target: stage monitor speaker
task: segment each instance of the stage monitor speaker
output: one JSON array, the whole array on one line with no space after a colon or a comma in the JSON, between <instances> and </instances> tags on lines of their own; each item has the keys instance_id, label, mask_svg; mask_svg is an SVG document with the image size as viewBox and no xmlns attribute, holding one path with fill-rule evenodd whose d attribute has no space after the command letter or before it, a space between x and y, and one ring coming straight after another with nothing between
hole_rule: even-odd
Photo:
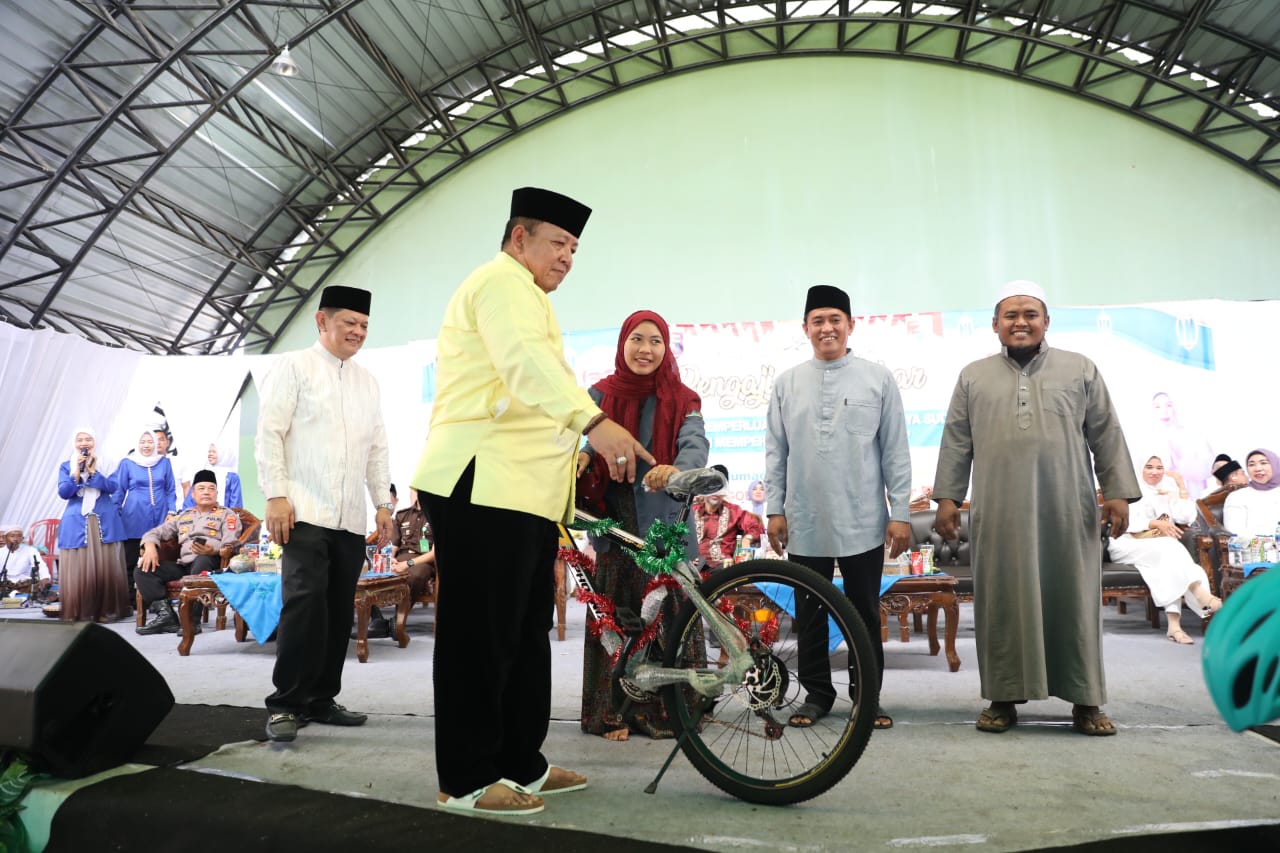
<instances>
[{"instance_id":1,"label":"stage monitor speaker","mask_svg":"<svg viewBox=\"0 0 1280 853\"><path fill-rule=\"evenodd\" d=\"M35 769L68 779L95 773L128 761L172 708L175 698L160 673L120 635L97 623L39 622L24 619L0 621L0 747L18 749L32 756Z\"/></svg>"}]
</instances>

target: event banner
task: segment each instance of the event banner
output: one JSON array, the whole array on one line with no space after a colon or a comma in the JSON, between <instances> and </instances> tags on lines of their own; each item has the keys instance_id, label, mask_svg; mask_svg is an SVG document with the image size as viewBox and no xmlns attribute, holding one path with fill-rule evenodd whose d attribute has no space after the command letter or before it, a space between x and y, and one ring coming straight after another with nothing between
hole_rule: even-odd
<instances>
[{"instance_id":1,"label":"event banner","mask_svg":"<svg viewBox=\"0 0 1280 853\"><path fill-rule=\"evenodd\" d=\"M1226 452L1238 459L1258 445L1266 446L1280 406L1264 373L1265 351L1246 330L1275 328L1280 303L1199 302L1050 310L1049 345L1084 353L1097 363L1117 406L1136 467L1152 454L1160 454L1168 467L1181 471L1195 495L1211 487L1210 466L1215 453ZM764 477L766 415L773 383L780 373L813 356L799 320L672 326L672 344L684 381L701 394L712 463L724 463L731 472L731 496L743 505L760 503L749 496L752 484ZM1000 350L988 310L856 316L848 345L855 356L886 366L896 379L904 404L913 464L913 494L932 483L946 412L961 367ZM565 353L581 384L587 386L613 370L617 329L566 334Z\"/></svg>"},{"instance_id":2,"label":"event banner","mask_svg":"<svg viewBox=\"0 0 1280 853\"><path fill-rule=\"evenodd\" d=\"M1140 305L1050 309L1049 345L1085 354L1097 363L1115 401L1136 468L1154 453L1184 475L1194 495L1215 486L1209 475L1213 455L1224 451L1240 461L1255 447L1279 448L1280 396L1275 393L1271 332L1280 327L1280 301L1243 302L1204 300ZM78 370L89 359L116 365L93 389L103 400L87 399L32 426L31 438L10 444L31 449L12 469L24 472L11 493L29 496L26 504L8 508L18 517L51 517L62 510L52 482L72 428L82 421L110 425L99 438L108 457L121 459L136 445L141 429L167 423L179 452L175 468L185 478L203 464L211 441L229 453L219 464L237 461L247 501L258 500L253 452L257 405L235 412L248 375L259 385L279 354L171 358L97 350L83 342L84 355L58 354L76 341L69 336L12 330L9 352L15 365L34 361ZM670 313L673 347L684 381L699 392L711 447L710 461L730 468L732 498L759 511L763 495L751 496L753 484L764 477L766 415L774 381L783 372L813 357L799 319L684 325ZM962 366L999 351L990 307L965 311L857 316L848 346L856 357L887 366L898 383L908 424L914 494L931 485L949 399ZM436 389L435 340L417 340L398 346L365 348L356 358L379 379L393 478L401 487L402 504L426 438ZM618 328L566 333L565 358L584 388L613 371ZM22 361L22 342L35 353Z\"/></svg>"},{"instance_id":3,"label":"event banner","mask_svg":"<svg viewBox=\"0 0 1280 853\"><path fill-rule=\"evenodd\" d=\"M1240 460L1253 448L1280 445L1275 435L1280 405L1270 377L1266 330L1280 328L1280 301L1251 302L1203 301L1088 308L1050 308L1049 345L1083 353L1098 363L1119 412L1136 468L1152 453L1183 474L1195 495L1213 486L1208 473L1213 455L1223 451ZM773 385L779 374L813 357L799 319L740 323L672 324L672 344L684 381L699 392L711 449L709 461L729 467L731 499L762 512L764 496L751 487L764 477L766 416ZM848 345L856 357L887 366L895 378L902 396L912 454L913 494L931 485L948 404L961 367L999 351L990 308L965 311L856 316ZM436 394L435 340L421 340L394 347L366 348L356 357L380 382L393 481L401 485L402 504L408 504L405 486L416 467L429 428L431 404ZM566 358L580 384L586 388L614 370L618 328L567 333L563 338ZM161 386L171 422L183 426L196 413L212 411L207 381L195 406L174 396L183 383L147 383L137 406L149 412ZM219 379L233 395L247 365L258 382L278 355L212 361ZM247 412L241 427L241 474L252 476L252 449L256 412ZM184 445L196 446L205 431L186 427L179 431ZM192 360L157 359L145 372L154 378L157 371ZM140 415L129 418L130 431Z\"/></svg>"}]
</instances>

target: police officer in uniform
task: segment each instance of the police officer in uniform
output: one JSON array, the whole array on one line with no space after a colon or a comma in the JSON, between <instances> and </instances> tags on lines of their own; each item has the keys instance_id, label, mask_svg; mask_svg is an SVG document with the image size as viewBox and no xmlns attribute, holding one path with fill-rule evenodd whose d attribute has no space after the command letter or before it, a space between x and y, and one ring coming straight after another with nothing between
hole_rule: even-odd
<instances>
[{"instance_id":1,"label":"police officer in uniform","mask_svg":"<svg viewBox=\"0 0 1280 853\"><path fill-rule=\"evenodd\" d=\"M178 617L166 593L166 584L190 574L221 572L221 558L224 553L232 554L239 544L240 518L234 510L217 506L218 490L214 473L206 469L196 473L192 481L191 492L195 500L195 506L170 517L162 524L142 536L143 553L140 564L134 571L135 584L148 608L159 602L160 611L150 623L135 630L139 634L177 633L180 629ZM159 561L158 542L175 537L179 540L180 554L178 561Z\"/></svg>"}]
</instances>

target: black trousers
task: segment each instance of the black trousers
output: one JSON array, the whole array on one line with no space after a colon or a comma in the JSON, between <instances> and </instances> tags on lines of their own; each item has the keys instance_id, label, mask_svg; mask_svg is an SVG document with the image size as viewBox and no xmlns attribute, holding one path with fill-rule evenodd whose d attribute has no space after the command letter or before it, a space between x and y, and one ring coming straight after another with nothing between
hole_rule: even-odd
<instances>
[{"instance_id":1,"label":"black trousers","mask_svg":"<svg viewBox=\"0 0 1280 853\"><path fill-rule=\"evenodd\" d=\"M325 528L300 522L296 523L283 550L281 573L283 607L277 632L276 663L272 674L275 691L264 700L271 713L306 713L331 703L340 692L342 675L353 619L354 593L365 555L363 535Z\"/></svg>"},{"instance_id":2,"label":"black trousers","mask_svg":"<svg viewBox=\"0 0 1280 853\"><path fill-rule=\"evenodd\" d=\"M179 579L187 575L196 574L207 571L213 573L220 572L220 558L215 555L197 555L191 563L183 565L173 561L161 561L152 572L144 572L139 568L133 570L132 578L137 590L141 592L144 608L157 601L167 599L166 584Z\"/></svg>"},{"instance_id":3,"label":"black trousers","mask_svg":"<svg viewBox=\"0 0 1280 853\"><path fill-rule=\"evenodd\" d=\"M474 471L473 461L448 497L427 493L425 507L432 524L440 578L433 670L436 714L436 763L440 791L452 796L464 795L503 778L527 785L545 774L548 764L540 752L549 727L551 696L551 657L549 633L554 619L554 565L559 533L553 522L523 512L473 505L470 500Z\"/></svg>"},{"instance_id":4,"label":"black trousers","mask_svg":"<svg viewBox=\"0 0 1280 853\"><path fill-rule=\"evenodd\" d=\"M122 544L124 556L124 566L127 580L130 606L134 603L135 584L135 574L141 551L141 537L122 540Z\"/></svg>"},{"instance_id":5,"label":"black trousers","mask_svg":"<svg viewBox=\"0 0 1280 853\"><path fill-rule=\"evenodd\" d=\"M871 637L875 655L879 680L883 681L884 659L879 623L879 594L884 548L878 546L872 550L860 554L840 557L811 557L788 553L787 559L813 570L828 580L833 580L835 564L840 566L846 595L865 624ZM796 617L799 628L799 678L807 693L806 700L829 710L834 703L835 693L830 678L829 647L829 630L826 613L812 600L801 597L796 602Z\"/></svg>"}]
</instances>

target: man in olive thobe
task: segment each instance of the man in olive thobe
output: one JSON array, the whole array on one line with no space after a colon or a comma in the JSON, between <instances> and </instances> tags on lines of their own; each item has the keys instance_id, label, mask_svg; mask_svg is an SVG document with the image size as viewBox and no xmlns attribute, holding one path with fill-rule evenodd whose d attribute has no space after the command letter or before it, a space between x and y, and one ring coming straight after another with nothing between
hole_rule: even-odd
<instances>
[{"instance_id":1,"label":"man in olive thobe","mask_svg":"<svg viewBox=\"0 0 1280 853\"><path fill-rule=\"evenodd\" d=\"M1116 729L1100 707L1106 701L1101 642L1101 524L1117 537L1128 527L1128 504L1141 496L1118 417L1097 367L1084 355L1050 348L1043 340L1050 321L1042 288L1028 281L1007 284L999 296L992 325L1002 344L1002 352L965 366L958 379L947 415L933 489L938 506L935 528L945 539L954 539L972 468L971 531L976 641L983 696L991 702L976 722L980 730L1001 733L1017 723L1017 703L1056 696L1072 703L1073 728L1088 735L1112 735ZM1095 474L1104 500L1099 508L1095 488Z\"/></svg>"}]
</instances>

